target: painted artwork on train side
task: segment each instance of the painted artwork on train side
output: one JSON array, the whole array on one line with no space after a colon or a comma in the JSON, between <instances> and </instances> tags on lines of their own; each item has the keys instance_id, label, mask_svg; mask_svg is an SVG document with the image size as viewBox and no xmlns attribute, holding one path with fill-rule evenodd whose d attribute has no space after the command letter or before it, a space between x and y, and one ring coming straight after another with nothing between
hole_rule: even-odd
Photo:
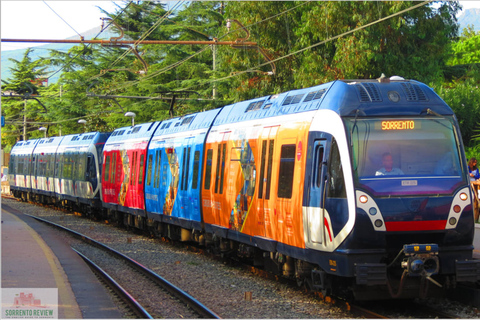
<instances>
[{"instance_id":1,"label":"painted artwork on train side","mask_svg":"<svg viewBox=\"0 0 480 320\"><path fill-rule=\"evenodd\" d=\"M178 190L179 180L179 165L178 156L176 152L175 148L171 147L165 149L167 154L168 166L170 170L170 180L167 193L166 194L165 200L163 208L163 214L171 216Z\"/></svg>"},{"instance_id":2,"label":"painted artwork on train side","mask_svg":"<svg viewBox=\"0 0 480 320\"><path fill-rule=\"evenodd\" d=\"M129 183L130 173L129 158L127 150L123 149L124 150L120 150L121 168L122 168L123 180L121 184L120 191L118 197L118 203L121 205L125 205L125 201L127 194Z\"/></svg>"},{"instance_id":3,"label":"painted artwork on train side","mask_svg":"<svg viewBox=\"0 0 480 320\"><path fill-rule=\"evenodd\" d=\"M233 142L232 158L231 161L238 162L240 165L240 171L239 178L241 186L236 198L234 205L231 211L230 223L229 228L241 232L245 220L251 207L253 197L255 192L256 174L256 169L255 160L252 149L246 138L241 140L237 140Z\"/></svg>"}]
</instances>

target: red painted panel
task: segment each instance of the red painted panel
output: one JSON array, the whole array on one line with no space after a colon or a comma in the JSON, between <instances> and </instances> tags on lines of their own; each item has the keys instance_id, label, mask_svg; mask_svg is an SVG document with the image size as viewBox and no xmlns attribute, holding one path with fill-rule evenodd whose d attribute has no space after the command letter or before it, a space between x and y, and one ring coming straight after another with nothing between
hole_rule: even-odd
<instances>
[{"instance_id":1,"label":"red painted panel","mask_svg":"<svg viewBox=\"0 0 480 320\"><path fill-rule=\"evenodd\" d=\"M402 231L419 231L440 230L444 230L446 225L447 220L432 220L430 221L411 221L389 222L385 222L385 227L386 225L387 232Z\"/></svg>"}]
</instances>

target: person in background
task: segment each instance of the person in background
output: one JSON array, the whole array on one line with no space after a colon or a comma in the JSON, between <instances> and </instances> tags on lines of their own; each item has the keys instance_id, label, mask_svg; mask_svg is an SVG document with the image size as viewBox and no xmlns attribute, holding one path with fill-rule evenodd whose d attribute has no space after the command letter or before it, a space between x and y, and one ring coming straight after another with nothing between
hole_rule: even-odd
<instances>
[{"instance_id":1,"label":"person in background","mask_svg":"<svg viewBox=\"0 0 480 320\"><path fill-rule=\"evenodd\" d=\"M480 173L477 166L477 162L476 158L472 157L469 161L468 164L470 179L471 181L475 181L479 179L480 179Z\"/></svg>"}]
</instances>

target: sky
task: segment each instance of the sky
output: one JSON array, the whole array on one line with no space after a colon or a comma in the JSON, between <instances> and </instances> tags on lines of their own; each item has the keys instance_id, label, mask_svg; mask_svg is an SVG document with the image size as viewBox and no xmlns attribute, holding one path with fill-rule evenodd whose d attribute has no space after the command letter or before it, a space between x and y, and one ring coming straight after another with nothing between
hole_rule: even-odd
<instances>
[{"instance_id":1,"label":"sky","mask_svg":"<svg viewBox=\"0 0 480 320\"><path fill-rule=\"evenodd\" d=\"M67 1L51 0L45 1L37 0L33 1L13 0L1 0L0 4L1 18L1 39L63 39L75 36L82 35L82 32L101 26L101 17L105 17L97 7L100 7L108 12L115 12L117 7L115 3L122 5L122 1L107 1L103 0L91 1ZM5 43L1 42L1 51L18 49L44 44L22 43ZM471 0L467 1L459 1L465 9L476 8L480 9L480 0ZM176 1L169 2L173 5Z\"/></svg>"}]
</instances>

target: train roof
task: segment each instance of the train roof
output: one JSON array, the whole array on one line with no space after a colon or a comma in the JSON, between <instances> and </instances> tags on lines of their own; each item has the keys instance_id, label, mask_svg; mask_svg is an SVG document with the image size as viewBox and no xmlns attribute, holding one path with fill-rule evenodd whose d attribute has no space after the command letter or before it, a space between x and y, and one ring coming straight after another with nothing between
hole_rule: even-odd
<instances>
[{"instance_id":1,"label":"train roof","mask_svg":"<svg viewBox=\"0 0 480 320\"><path fill-rule=\"evenodd\" d=\"M206 129L210 127L214 121L216 116L220 112L220 108L196 113L163 121L159 127L155 132L154 136L159 136L182 132L187 131L191 131L201 129Z\"/></svg>"},{"instance_id":2,"label":"train roof","mask_svg":"<svg viewBox=\"0 0 480 320\"><path fill-rule=\"evenodd\" d=\"M123 142L130 140L149 140L161 122L157 121L153 122L140 124L136 124L135 126L128 126L116 129L112 133L108 139L106 143L107 144Z\"/></svg>"},{"instance_id":3,"label":"train roof","mask_svg":"<svg viewBox=\"0 0 480 320\"><path fill-rule=\"evenodd\" d=\"M33 150L37 144L40 140L41 139L30 139L26 141L18 141L12 148L11 153L12 155L19 154L23 154L32 153Z\"/></svg>"},{"instance_id":4,"label":"train roof","mask_svg":"<svg viewBox=\"0 0 480 320\"><path fill-rule=\"evenodd\" d=\"M436 113L443 115L453 115L453 111L431 88L420 82L412 80L408 80L398 77L394 77L383 83L376 80L339 80L308 88L294 90L274 95L239 102L225 106L215 120L214 125L252 120L324 109L332 110L342 116L355 116L358 109L359 115L378 116L424 115L429 108Z\"/></svg>"},{"instance_id":5,"label":"train roof","mask_svg":"<svg viewBox=\"0 0 480 320\"><path fill-rule=\"evenodd\" d=\"M60 144L64 138L64 136L58 136L54 137L44 138L39 139L39 140L33 153L37 153L42 151L44 152L48 152L50 148L51 149L56 152L56 149Z\"/></svg>"},{"instance_id":6,"label":"train roof","mask_svg":"<svg viewBox=\"0 0 480 320\"><path fill-rule=\"evenodd\" d=\"M431 88L420 82L413 80L405 80L396 76L397 80L392 80L382 83L376 80L340 80L333 82L331 87L320 105L319 109L330 109L336 112L342 116L355 116L358 112L360 116L418 116L427 114L429 109L438 114L443 115L454 115L453 111Z\"/></svg>"},{"instance_id":7,"label":"train roof","mask_svg":"<svg viewBox=\"0 0 480 320\"><path fill-rule=\"evenodd\" d=\"M77 147L88 146L96 143L105 141L109 134L110 133L94 132L87 132L89 133L72 134L64 136L64 138L60 144L61 147Z\"/></svg>"}]
</instances>

